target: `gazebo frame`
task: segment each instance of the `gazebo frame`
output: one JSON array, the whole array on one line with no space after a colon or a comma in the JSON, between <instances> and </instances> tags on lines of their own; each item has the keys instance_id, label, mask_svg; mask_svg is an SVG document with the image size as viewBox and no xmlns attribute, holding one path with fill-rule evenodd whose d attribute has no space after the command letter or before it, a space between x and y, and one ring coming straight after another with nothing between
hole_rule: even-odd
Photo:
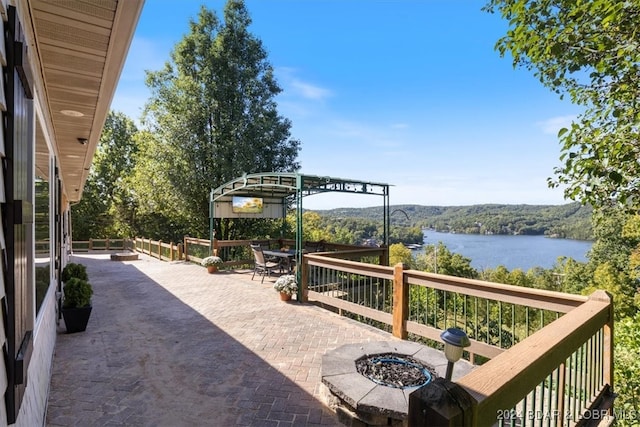
<instances>
[{"instance_id":1,"label":"gazebo frame","mask_svg":"<svg viewBox=\"0 0 640 427\"><path fill-rule=\"evenodd\" d=\"M255 218L278 217L285 218L289 207L295 205L296 209L296 247L300 249L303 245L303 225L302 221L303 207L303 197L315 194L333 192L375 195L383 196L383 243L387 248L389 244L390 216L389 211L389 185L387 184L322 176L305 175L300 173L274 172L267 173L246 174L234 180L220 186L210 192L210 241L213 242L215 236L214 223L215 218L222 218L221 214L216 212L216 205L222 203L231 203L233 196L250 197L259 197L267 200L270 205L280 205L281 209L276 216L266 216L258 214L233 214L234 218ZM302 251L297 251L296 256L297 265L301 265L302 259Z\"/></svg>"}]
</instances>

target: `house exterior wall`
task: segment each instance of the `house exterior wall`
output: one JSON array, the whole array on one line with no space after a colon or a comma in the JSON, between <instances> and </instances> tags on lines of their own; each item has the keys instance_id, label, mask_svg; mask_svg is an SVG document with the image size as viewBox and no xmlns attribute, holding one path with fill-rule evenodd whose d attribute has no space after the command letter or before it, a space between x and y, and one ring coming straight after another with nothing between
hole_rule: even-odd
<instances>
[{"instance_id":1,"label":"house exterior wall","mask_svg":"<svg viewBox=\"0 0 640 427\"><path fill-rule=\"evenodd\" d=\"M4 396L8 387L8 373L5 356L0 359L0 394ZM5 256L7 249L5 234L5 222L2 216L3 211L0 211L0 222L3 224L0 228L0 253ZM6 202L6 192L4 179L5 173L3 161L0 166L0 202L3 206ZM0 124L0 158L4 159L6 154L4 139L4 120ZM6 299L5 280L5 271L0 271L0 300ZM6 111L6 102L4 85L0 82L0 111ZM7 416L6 405L0 403L0 425L8 425ZM4 322L0 322L0 347L5 348L6 344L6 332ZM0 52L0 60L2 64L6 64L6 51L4 47L4 36L0 42L1 47ZM4 20L0 20L0 26L4 35ZM2 69L0 75L4 74L4 66Z\"/></svg>"},{"instance_id":2,"label":"house exterior wall","mask_svg":"<svg viewBox=\"0 0 640 427\"><path fill-rule=\"evenodd\" d=\"M11 424L26 426L44 425L52 365L58 326L61 290L60 275L71 254L70 201L78 201L91 158L132 38L144 0L103 0L96 2L0 0L0 92L0 305L3 314L0 318L0 391L0 426ZM35 242L36 229L35 224L36 174L39 180L45 178L47 154L49 162L48 174L49 208L48 219L39 218L38 226L49 222L49 251L48 261L50 272L47 286L40 270L36 289ZM92 117L86 123L56 119L61 107L68 104L77 105ZM68 143L88 136L89 143L82 164L68 159L75 158L75 145ZM60 67L64 64L87 64L90 68L73 66ZM45 202L39 198L40 209ZM89 82L85 80L88 68Z\"/></svg>"},{"instance_id":3,"label":"house exterior wall","mask_svg":"<svg viewBox=\"0 0 640 427\"><path fill-rule=\"evenodd\" d=\"M13 33L2 31L4 36L1 42L0 61L4 78L0 85L0 111L3 116L0 126L0 157L5 158L0 167L0 223L0 242L1 256L6 257L0 265L2 269L0 276L0 298L7 309L4 318L0 323L0 344L5 356L0 358L0 393L4 398L0 404L0 425L35 426L44 425L57 330L57 300L58 272L56 268L62 265L62 256L53 252L62 236L61 224L56 223L62 216L53 211L49 216L50 226L50 277L49 286L37 317L35 313L34 246L34 224L19 218L34 218L34 168L36 112L47 101L37 95L42 92L22 75L18 78L12 66L11 53L13 38L24 37L18 25ZM28 356L24 362L24 370L18 368L20 342L25 329L33 332ZM60 204L54 202L54 197L59 197L57 177L49 173L51 188L49 202L56 209L61 209ZM8 19L14 22L5 1L0 0L1 27L10 28ZM32 50L24 50L21 66L30 67ZM39 120L43 133L47 136L52 132ZM21 85L26 83L29 95L23 95ZM13 10L15 21L19 23L23 19ZM16 206L21 207L20 216L16 212ZM56 152L49 146L49 153ZM32 212L24 212L26 207ZM17 234L20 240L14 240ZM24 371L24 378L19 378Z\"/></svg>"},{"instance_id":4,"label":"house exterior wall","mask_svg":"<svg viewBox=\"0 0 640 427\"><path fill-rule=\"evenodd\" d=\"M27 427L44 425L55 346L57 329L56 316L56 303L55 286L51 285L39 312L35 332L34 349L28 373L27 386L18 417L15 425Z\"/></svg>"}]
</instances>

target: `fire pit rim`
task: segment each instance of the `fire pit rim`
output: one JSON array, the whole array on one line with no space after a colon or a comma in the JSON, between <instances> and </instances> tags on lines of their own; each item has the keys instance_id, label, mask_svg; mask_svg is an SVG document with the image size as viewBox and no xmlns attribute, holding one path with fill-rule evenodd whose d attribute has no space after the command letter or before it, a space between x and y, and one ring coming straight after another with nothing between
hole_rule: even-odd
<instances>
[{"instance_id":1,"label":"fire pit rim","mask_svg":"<svg viewBox=\"0 0 640 427\"><path fill-rule=\"evenodd\" d=\"M420 344L408 341L375 341L363 343L343 345L323 355L321 371L322 383L334 394L357 412L362 412L366 414L382 415L402 420L408 417L408 396L420 386L401 389L378 384L362 375L357 371L355 362L358 358L383 353L394 353L411 357L434 369L437 376L444 377L447 361L443 352ZM461 361L468 364L468 371L472 368L468 362Z\"/></svg>"}]
</instances>

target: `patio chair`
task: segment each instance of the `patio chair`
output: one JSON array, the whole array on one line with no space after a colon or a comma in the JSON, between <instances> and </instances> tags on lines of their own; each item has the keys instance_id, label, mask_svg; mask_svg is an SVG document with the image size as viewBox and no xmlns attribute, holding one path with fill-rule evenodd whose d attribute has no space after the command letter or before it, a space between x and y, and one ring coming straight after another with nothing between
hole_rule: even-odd
<instances>
[{"instance_id":1,"label":"patio chair","mask_svg":"<svg viewBox=\"0 0 640 427\"><path fill-rule=\"evenodd\" d=\"M280 263L265 260L265 258L262 247L260 245L256 245L250 244L251 248L254 255L254 271L252 276L252 280L254 279L256 272L262 276L261 284L262 282L263 284L265 275L269 275L270 277L272 271L280 267Z\"/></svg>"}]
</instances>

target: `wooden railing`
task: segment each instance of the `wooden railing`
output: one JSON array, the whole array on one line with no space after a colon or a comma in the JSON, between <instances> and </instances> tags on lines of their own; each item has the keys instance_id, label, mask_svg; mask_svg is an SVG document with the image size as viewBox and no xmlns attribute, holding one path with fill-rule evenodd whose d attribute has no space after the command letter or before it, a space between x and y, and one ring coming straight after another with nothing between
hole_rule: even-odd
<instances>
[{"instance_id":1,"label":"wooden railing","mask_svg":"<svg viewBox=\"0 0 640 427\"><path fill-rule=\"evenodd\" d=\"M134 249L138 252L144 253L152 257L162 260L172 261L184 259L183 253L182 244L176 244L172 242L167 243L159 240L155 240L136 237L133 239Z\"/></svg>"},{"instance_id":2,"label":"wooden railing","mask_svg":"<svg viewBox=\"0 0 640 427\"><path fill-rule=\"evenodd\" d=\"M76 252L103 251L124 250L133 250L133 244L132 239L124 238L117 238L93 239L93 238L85 241L77 240L72 241L72 250ZM36 254L45 254L49 253L49 241L35 241L35 250Z\"/></svg>"},{"instance_id":3,"label":"wooden railing","mask_svg":"<svg viewBox=\"0 0 640 427\"><path fill-rule=\"evenodd\" d=\"M302 299L316 302L388 330L398 338L415 340L438 346L440 335L445 329L453 327L465 330L471 341L467 356L470 360L483 364L457 382L472 403L466 408L465 421L473 419L472 426L509 425L525 426L530 425L577 425L607 411L613 384L612 301L606 293L599 291L589 297L486 282L404 269L401 264L391 267L340 259L340 252L333 252L329 258L324 254L305 254L302 267ZM459 402L454 402L456 407L465 407ZM353 252L346 256L353 260Z\"/></svg>"},{"instance_id":4,"label":"wooden railing","mask_svg":"<svg viewBox=\"0 0 640 427\"><path fill-rule=\"evenodd\" d=\"M602 418L608 407L613 384L612 305L610 297L604 291L597 291L585 302L539 331L460 379L457 384L468 392L475 402L472 409L476 425L491 425L497 421L502 425L537 425L550 419L553 426L576 425Z\"/></svg>"},{"instance_id":5,"label":"wooden railing","mask_svg":"<svg viewBox=\"0 0 640 427\"><path fill-rule=\"evenodd\" d=\"M599 290L588 297L435 274L405 269L403 265L385 266L386 249L326 244L327 252L304 254L301 267L300 300L314 302L389 331L398 338L416 340L435 347L440 346L440 334L449 327L465 330L472 344L466 349L466 357L478 366L452 386L467 400L453 403L462 413L448 418L449 425L454 425L464 417L465 425L480 426L500 425L534 426L541 425L564 426L582 425L611 411L613 379L613 304L608 294ZM181 245L139 238L132 240L132 248L163 260L183 259L198 262L212 251L223 258L225 267L251 266L253 261L249 247L253 240L215 241L186 237ZM86 248L113 247L113 239L98 245L95 239ZM292 245L292 241L270 240L265 242L274 248L284 244ZM413 410L410 402L409 419Z\"/></svg>"}]
</instances>

